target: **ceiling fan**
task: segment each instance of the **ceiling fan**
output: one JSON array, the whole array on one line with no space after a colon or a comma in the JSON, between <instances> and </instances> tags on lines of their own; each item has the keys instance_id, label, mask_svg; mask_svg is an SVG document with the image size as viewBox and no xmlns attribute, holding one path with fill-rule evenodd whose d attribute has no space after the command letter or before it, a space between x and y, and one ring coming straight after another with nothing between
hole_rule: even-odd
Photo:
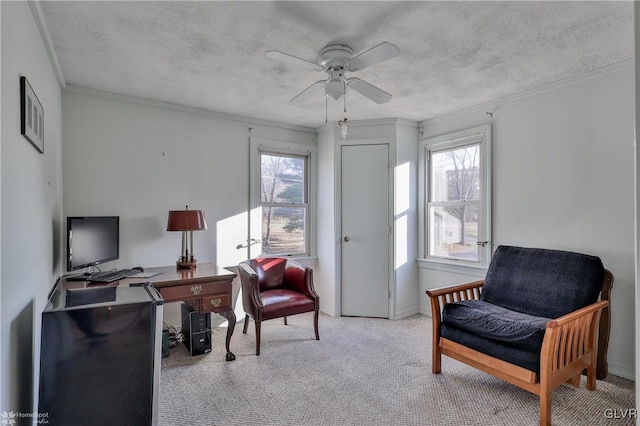
<instances>
[{"instance_id":1,"label":"ceiling fan","mask_svg":"<svg viewBox=\"0 0 640 426\"><path fill-rule=\"evenodd\" d=\"M336 100L340 99L346 92L346 88L349 87L366 97L379 104L385 103L392 99L392 95L367 82L355 77L346 78L345 73L360 70L398 56L401 50L395 45L388 42L383 42L355 56L352 48L343 44L332 44L325 47L320 51L320 57L318 63L299 58L276 50L265 51L265 56L277 60L304 67L316 71L324 71L329 75L326 79L315 82L289 101L300 105L323 88L326 96Z\"/></svg>"}]
</instances>

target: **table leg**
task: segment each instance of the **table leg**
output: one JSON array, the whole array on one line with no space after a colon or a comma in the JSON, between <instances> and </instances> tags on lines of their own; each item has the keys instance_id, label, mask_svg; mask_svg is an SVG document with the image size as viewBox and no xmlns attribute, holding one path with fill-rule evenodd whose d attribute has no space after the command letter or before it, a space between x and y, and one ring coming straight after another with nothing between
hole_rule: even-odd
<instances>
[{"instance_id":1,"label":"table leg","mask_svg":"<svg viewBox=\"0 0 640 426\"><path fill-rule=\"evenodd\" d=\"M226 361L232 361L236 358L234 354L230 351L230 342L236 323L236 318L235 313L232 308L231 310L219 313L228 320L228 324L226 340L226 351L227 349L226 357Z\"/></svg>"}]
</instances>

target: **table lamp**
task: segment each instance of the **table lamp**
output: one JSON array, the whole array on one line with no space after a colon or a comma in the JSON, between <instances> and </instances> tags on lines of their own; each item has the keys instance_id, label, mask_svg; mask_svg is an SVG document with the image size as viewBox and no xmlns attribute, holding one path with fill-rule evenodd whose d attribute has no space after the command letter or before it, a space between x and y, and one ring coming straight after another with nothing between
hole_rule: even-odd
<instances>
[{"instance_id":1,"label":"table lamp","mask_svg":"<svg viewBox=\"0 0 640 426\"><path fill-rule=\"evenodd\" d=\"M182 251L176 263L178 269L194 269L197 265L197 261L194 256L193 245L193 231L202 230L207 230L207 225L204 213L200 210L189 210L187 205L185 210L175 210L169 211L168 218L167 231L182 231Z\"/></svg>"}]
</instances>

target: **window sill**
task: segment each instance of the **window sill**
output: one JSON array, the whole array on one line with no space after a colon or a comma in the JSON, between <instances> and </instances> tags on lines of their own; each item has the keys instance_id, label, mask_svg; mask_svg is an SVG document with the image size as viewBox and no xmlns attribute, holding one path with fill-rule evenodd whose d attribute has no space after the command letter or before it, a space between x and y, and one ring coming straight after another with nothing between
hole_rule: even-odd
<instances>
[{"instance_id":1,"label":"window sill","mask_svg":"<svg viewBox=\"0 0 640 426\"><path fill-rule=\"evenodd\" d=\"M475 277L484 278L486 274L487 267L483 265L464 264L459 262L437 261L430 259L419 258L417 260L419 268L453 273L471 276Z\"/></svg>"},{"instance_id":2,"label":"window sill","mask_svg":"<svg viewBox=\"0 0 640 426\"><path fill-rule=\"evenodd\" d=\"M257 257L266 258L284 258L293 260L304 264L308 264L317 263L318 259L318 256L296 255L260 255Z\"/></svg>"},{"instance_id":3,"label":"window sill","mask_svg":"<svg viewBox=\"0 0 640 426\"><path fill-rule=\"evenodd\" d=\"M318 257L316 256L302 255L304 254L297 255L279 254L281 255L275 254L261 254L257 257L264 258L284 258L296 260L302 260L317 261Z\"/></svg>"}]
</instances>

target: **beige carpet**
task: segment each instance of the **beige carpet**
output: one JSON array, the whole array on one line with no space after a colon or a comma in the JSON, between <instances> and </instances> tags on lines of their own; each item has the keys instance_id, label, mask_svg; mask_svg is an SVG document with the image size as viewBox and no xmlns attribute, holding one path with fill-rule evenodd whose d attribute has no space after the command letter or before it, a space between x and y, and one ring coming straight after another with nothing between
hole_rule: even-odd
<instances>
[{"instance_id":1,"label":"beige carpet","mask_svg":"<svg viewBox=\"0 0 640 426\"><path fill-rule=\"evenodd\" d=\"M320 342L314 339L311 313L289 317L288 327L279 319L263 322L261 356L255 356L254 323L250 324L248 335L242 335L242 322L238 323L230 345L237 358L234 362L224 362L225 327L214 330L212 353L202 356L190 357L183 345L171 350L169 358L163 358L160 393L160 425L377 425L538 425L538 398L534 395L444 356L441 375L433 375L430 370L430 317L418 316L396 321L364 318L334 318L324 315L320 317ZM622 418L628 408L635 408L634 382L611 375L606 380L597 382L597 391L586 391L583 380L580 389L564 385L553 392L553 425L634 425L635 419Z\"/></svg>"}]
</instances>

